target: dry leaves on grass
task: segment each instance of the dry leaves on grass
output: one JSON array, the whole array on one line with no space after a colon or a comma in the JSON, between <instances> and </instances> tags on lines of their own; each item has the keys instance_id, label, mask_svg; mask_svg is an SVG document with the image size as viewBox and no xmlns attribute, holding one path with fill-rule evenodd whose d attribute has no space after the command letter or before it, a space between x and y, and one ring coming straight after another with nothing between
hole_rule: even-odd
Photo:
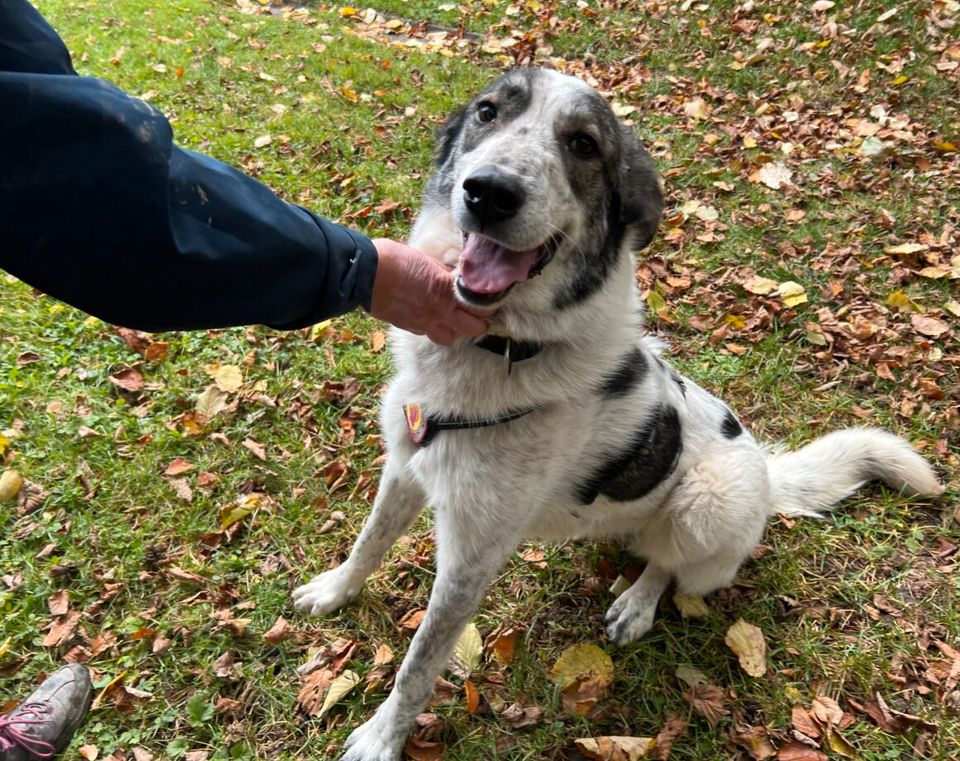
<instances>
[{"instance_id":1,"label":"dry leaves on grass","mask_svg":"<svg viewBox=\"0 0 960 761\"><path fill-rule=\"evenodd\" d=\"M756 677L762 677L766 672L766 645L763 633L759 628L741 619L728 629L725 638L725 642L738 656L740 665L747 674Z\"/></svg>"},{"instance_id":2,"label":"dry leaves on grass","mask_svg":"<svg viewBox=\"0 0 960 761\"><path fill-rule=\"evenodd\" d=\"M656 758L656 741L652 738L620 736L603 736L599 737L576 739L575 744L580 753L588 758L598 761L641 761L645 759Z\"/></svg>"},{"instance_id":3,"label":"dry leaves on grass","mask_svg":"<svg viewBox=\"0 0 960 761\"><path fill-rule=\"evenodd\" d=\"M561 688L563 708L577 716L585 716L589 714L600 698L604 695L614 679L614 664L605 652L595 645L582 643L569 647L563 652L551 670L551 679Z\"/></svg>"}]
</instances>

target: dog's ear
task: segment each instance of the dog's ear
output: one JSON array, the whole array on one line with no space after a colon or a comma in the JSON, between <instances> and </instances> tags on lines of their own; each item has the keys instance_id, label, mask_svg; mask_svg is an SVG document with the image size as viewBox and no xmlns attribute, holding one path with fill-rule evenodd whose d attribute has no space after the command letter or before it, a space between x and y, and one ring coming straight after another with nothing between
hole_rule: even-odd
<instances>
[{"instance_id":1,"label":"dog's ear","mask_svg":"<svg viewBox=\"0 0 960 761\"><path fill-rule=\"evenodd\" d=\"M664 206L663 197L653 163L632 128L621 124L623 152L618 170L618 187L620 198L621 222L636 231L635 250L639 250L647 246L655 236Z\"/></svg>"},{"instance_id":2,"label":"dog's ear","mask_svg":"<svg viewBox=\"0 0 960 761\"><path fill-rule=\"evenodd\" d=\"M435 162L437 167L442 167L450 157L455 142L460 133L465 121L466 107L463 107L450 116L437 132L435 140L436 147Z\"/></svg>"}]
</instances>

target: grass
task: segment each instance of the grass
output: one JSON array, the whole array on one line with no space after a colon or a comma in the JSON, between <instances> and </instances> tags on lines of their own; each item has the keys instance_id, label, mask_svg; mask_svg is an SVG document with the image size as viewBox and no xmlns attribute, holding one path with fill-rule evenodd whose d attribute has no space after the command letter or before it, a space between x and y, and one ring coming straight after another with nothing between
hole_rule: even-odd
<instances>
[{"instance_id":1,"label":"grass","mask_svg":"<svg viewBox=\"0 0 960 761\"><path fill-rule=\"evenodd\" d=\"M355 604L324 620L296 616L287 596L295 583L344 557L365 516L380 460L376 397L389 372L387 353L372 351L373 320L353 314L324 329L282 334L259 328L158 336L170 346L164 359L146 362L111 329L8 278L0 282L0 430L11 441L8 463L50 493L39 512L0 511L0 642L11 640L0 666L4 696L20 695L67 656L88 660L101 690L120 677L139 697L107 692L74 741L121 759L136 746L172 760L200 750L215 758L332 758L352 727L372 714L387 692L353 693L320 722L296 711L296 668L312 649L344 636L360 642L348 666L366 676L381 642L401 655L407 644L397 622L425 604L432 577L429 520L420 521ZM725 396L760 439L798 444L828 429L866 423L886 426L920 443L947 475L956 469L956 339L927 340L910 330L910 317L883 305L897 288L946 320L954 283L915 276L925 262L902 262L883 249L923 238L934 252L957 250L957 155L934 150L931 139L958 141L955 74L935 68L951 39L911 13L871 34L885 2L837 8L836 22L854 31L822 46L825 18L799 3L760 3L749 13L728 2L710 4L590 3L591 16L573 4L468 2L459 9L436 3L383 0L375 8L408 19L455 27L462 16L467 32L538 35L558 64L592 77L627 105L665 175L671 215L690 198L716 207L722 228L690 217L670 228L640 260L692 278L687 288L655 275L669 306L650 328L671 340L675 362L702 385ZM616 651L600 638L610 582L634 562L613 547L573 544L551 549L548 569L516 558L502 574L475 621L485 637L505 625L523 630L516 658L507 668L485 663L480 711L468 716L461 696L438 712L445 760L574 758L573 739L593 735L654 735L674 712L691 720L671 759L747 758L731 739L742 726L766 727L778 745L788 740L792 708L827 694L848 710L880 691L892 706L939 725L936 735L887 734L861 715L843 734L863 759L951 758L960 736L951 708L957 695L924 675L943 658L932 642L958 645L960 618L952 545L958 544L954 487L935 505L868 487L827 522L773 523L764 542L769 553L744 567L737 584L711 598L708 618L686 619L666 600L654 630L638 644ZM244 168L287 197L376 234L405 235L431 157L428 136L444 116L513 59L510 54L394 44L337 7L312 6L302 14L250 3L43 0L39 6L65 38L81 73L106 77L132 93L145 94L174 121L178 142ZM579 719L564 713L548 672L561 650L578 642L600 643L614 658L617 679L594 717ZM913 124L886 163L865 161L845 131L879 102ZM739 272L803 283L810 302L773 315L769 324L714 335L727 314L751 318L779 304L745 292ZM858 343L839 336L832 352L808 341L806 329L824 307L839 315L879 309L884 321L880 339ZM186 417L219 363L243 368L243 388L230 396L234 405L198 432ZM713 727L691 710L674 670L686 662L731 693L730 714ZM768 640L771 670L766 679L747 678L722 640L737 617L759 625ZM61 646L45 647L49 595L64 587L81 618L76 634ZM749 180L750 173L771 157L791 162L798 185L778 193ZM498 700L546 709L538 725L516 730L502 716ZM137 395L120 391L108 378L136 365L148 385ZM188 503L164 472L177 457L190 461ZM221 529L223 513L245 497L258 508L228 531ZM274 645L262 637L281 614L289 619L297 636ZM764 56L742 69L730 66L765 38L773 40ZM791 127L757 113L765 102L774 116L799 108L803 117ZM704 97L711 116L697 121L683 112L691 97ZM895 86L887 67L900 56L909 81ZM352 380L359 392L344 402L330 384ZM240 665L232 675L214 664L228 651ZM877 374L877 360L890 360L896 383ZM336 510L344 515L326 534L316 530ZM263 461L242 444L247 438L266 447ZM374 210L389 199L401 202L393 214ZM897 220L892 230L876 216L879 207ZM854 85L865 68L873 77L859 92ZM784 219L793 208L807 212L799 223Z\"/></svg>"}]
</instances>

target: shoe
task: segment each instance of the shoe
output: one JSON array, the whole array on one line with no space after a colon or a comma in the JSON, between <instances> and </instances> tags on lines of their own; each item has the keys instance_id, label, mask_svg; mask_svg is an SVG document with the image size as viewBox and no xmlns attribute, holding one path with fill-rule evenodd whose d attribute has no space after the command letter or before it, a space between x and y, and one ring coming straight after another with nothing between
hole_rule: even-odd
<instances>
[{"instance_id":1,"label":"shoe","mask_svg":"<svg viewBox=\"0 0 960 761\"><path fill-rule=\"evenodd\" d=\"M51 759L68 745L73 735L89 710L92 693L92 686L88 670L80 664L69 664L54 672L27 698L16 709L6 716L0 716L0 761L31 761L35 759Z\"/></svg>"}]
</instances>

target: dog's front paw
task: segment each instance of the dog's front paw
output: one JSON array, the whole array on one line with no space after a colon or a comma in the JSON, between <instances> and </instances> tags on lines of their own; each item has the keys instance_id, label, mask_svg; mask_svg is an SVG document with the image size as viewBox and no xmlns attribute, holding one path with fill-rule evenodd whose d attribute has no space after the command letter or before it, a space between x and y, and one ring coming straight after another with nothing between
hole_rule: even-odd
<instances>
[{"instance_id":1,"label":"dog's front paw","mask_svg":"<svg viewBox=\"0 0 960 761\"><path fill-rule=\"evenodd\" d=\"M620 646L624 646L637 640L651 629L654 621L657 604L657 599L650 600L635 594L631 595L631 588L617 598L605 615L606 631L608 638Z\"/></svg>"},{"instance_id":2,"label":"dog's front paw","mask_svg":"<svg viewBox=\"0 0 960 761\"><path fill-rule=\"evenodd\" d=\"M345 744L346 753L342 756L341 761L396 761L400 758L407 732L398 731L397 727L388 726L378 717L382 714L378 711L371 719L352 732Z\"/></svg>"},{"instance_id":3,"label":"dog's front paw","mask_svg":"<svg viewBox=\"0 0 960 761\"><path fill-rule=\"evenodd\" d=\"M358 594L362 585L362 580L358 582L350 578L349 570L344 565L334 569L320 574L307 583L295 589L292 594L296 609L307 614L317 616L331 612L339 608L352 599Z\"/></svg>"}]
</instances>

